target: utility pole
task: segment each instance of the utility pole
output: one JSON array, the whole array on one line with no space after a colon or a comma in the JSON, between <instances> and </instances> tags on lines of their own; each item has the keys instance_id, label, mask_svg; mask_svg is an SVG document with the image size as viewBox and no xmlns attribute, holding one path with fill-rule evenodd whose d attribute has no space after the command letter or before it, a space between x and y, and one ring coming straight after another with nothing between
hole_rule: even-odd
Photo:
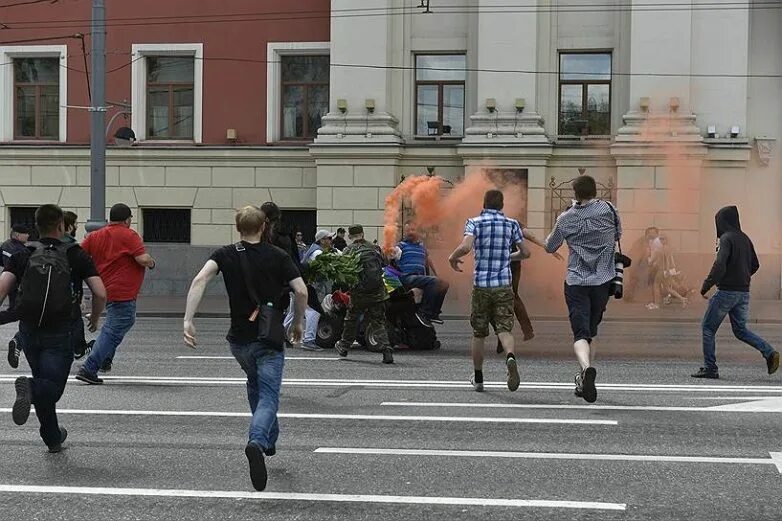
<instances>
[{"instance_id":1,"label":"utility pole","mask_svg":"<svg viewBox=\"0 0 782 521\"><path fill-rule=\"evenodd\" d=\"M90 217L85 227L88 232L94 231L106 225L105 207L106 189L106 140L105 117L106 110L105 91L105 34L106 29L105 18L105 5L104 0L92 0L91 49L92 74L93 78L91 111L90 154L90 181L91 199Z\"/></svg>"}]
</instances>

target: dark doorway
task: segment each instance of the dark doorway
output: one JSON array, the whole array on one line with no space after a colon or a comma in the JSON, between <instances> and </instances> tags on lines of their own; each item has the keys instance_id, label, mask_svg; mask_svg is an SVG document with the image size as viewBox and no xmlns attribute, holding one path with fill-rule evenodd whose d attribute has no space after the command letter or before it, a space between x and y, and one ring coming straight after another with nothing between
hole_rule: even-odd
<instances>
[{"instance_id":1,"label":"dark doorway","mask_svg":"<svg viewBox=\"0 0 782 521\"><path fill-rule=\"evenodd\" d=\"M38 235L35 223L35 214L38 207L9 207L10 217L9 234L11 226L16 225L26 225L30 230L30 240L37 240Z\"/></svg>"},{"instance_id":2,"label":"dark doorway","mask_svg":"<svg viewBox=\"0 0 782 521\"><path fill-rule=\"evenodd\" d=\"M293 232L302 231L304 242L308 244L312 243L316 230L317 218L317 214L316 210L296 210L282 209L282 220L290 227Z\"/></svg>"}]
</instances>

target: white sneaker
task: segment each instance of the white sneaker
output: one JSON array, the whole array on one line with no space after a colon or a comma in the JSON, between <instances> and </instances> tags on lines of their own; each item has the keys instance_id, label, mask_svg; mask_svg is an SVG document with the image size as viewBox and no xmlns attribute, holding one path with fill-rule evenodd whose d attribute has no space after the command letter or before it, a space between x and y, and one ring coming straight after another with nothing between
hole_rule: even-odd
<instances>
[{"instance_id":1,"label":"white sneaker","mask_svg":"<svg viewBox=\"0 0 782 521\"><path fill-rule=\"evenodd\" d=\"M470 383L473 387L476 392L483 392L484 390L484 385L482 382L478 384L475 380L475 378L474 373L470 378Z\"/></svg>"},{"instance_id":2,"label":"white sneaker","mask_svg":"<svg viewBox=\"0 0 782 521\"><path fill-rule=\"evenodd\" d=\"M583 375L580 370L575 376L575 390L574 394L578 397L583 397Z\"/></svg>"}]
</instances>

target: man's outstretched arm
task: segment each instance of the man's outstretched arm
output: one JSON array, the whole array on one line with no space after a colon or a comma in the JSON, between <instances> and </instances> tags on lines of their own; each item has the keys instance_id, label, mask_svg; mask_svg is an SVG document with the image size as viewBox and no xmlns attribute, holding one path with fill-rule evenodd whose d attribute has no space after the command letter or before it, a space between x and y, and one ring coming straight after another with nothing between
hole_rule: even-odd
<instances>
[{"instance_id":1,"label":"man's outstretched arm","mask_svg":"<svg viewBox=\"0 0 782 521\"><path fill-rule=\"evenodd\" d=\"M452 253L449 257L449 263L455 271L462 272L460 265L462 263L461 258L471 252L473 248L475 239L473 235L465 235L461 243Z\"/></svg>"},{"instance_id":2,"label":"man's outstretched arm","mask_svg":"<svg viewBox=\"0 0 782 521\"><path fill-rule=\"evenodd\" d=\"M190 348L195 348L197 344L196 339L196 332L193 320L199 306L208 283L216 276L219 271L216 261L209 259L202 269L193 280L188 294L184 319L184 341Z\"/></svg>"}]
</instances>

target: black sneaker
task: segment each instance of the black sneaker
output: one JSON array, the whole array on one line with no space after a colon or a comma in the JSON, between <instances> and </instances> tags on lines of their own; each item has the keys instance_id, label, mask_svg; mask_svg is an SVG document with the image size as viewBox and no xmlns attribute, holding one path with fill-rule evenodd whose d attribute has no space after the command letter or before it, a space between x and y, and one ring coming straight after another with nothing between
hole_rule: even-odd
<instances>
[{"instance_id":1,"label":"black sneaker","mask_svg":"<svg viewBox=\"0 0 782 521\"><path fill-rule=\"evenodd\" d=\"M440 325L444 324L444 321L441 319L439 314L436 316L428 318L431 323Z\"/></svg>"},{"instance_id":2,"label":"black sneaker","mask_svg":"<svg viewBox=\"0 0 782 521\"><path fill-rule=\"evenodd\" d=\"M111 372L112 368L112 360L110 359L106 359L102 364L99 370L101 372L106 373Z\"/></svg>"},{"instance_id":3,"label":"black sneaker","mask_svg":"<svg viewBox=\"0 0 782 521\"><path fill-rule=\"evenodd\" d=\"M27 421L30 415L32 394L31 379L26 377L20 377L15 380L16 399L13 405L12 412L12 416L13 420L16 425L24 425Z\"/></svg>"},{"instance_id":4,"label":"black sneaker","mask_svg":"<svg viewBox=\"0 0 782 521\"><path fill-rule=\"evenodd\" d=\"M62 444L66 441L67 437L67 429L60 427L61 435L61 439L59 443L53 446L49 446L48 451L50 453L60 453L63 449Z\"/></svg>"},{"instance_id":5,"label":"black sneaker","mask_svg":"<svg viewBox=\"0 0 782 521\"><path fill-rule=\"evenodd\" d=\"M583 371L583 381L582 396L587 403L595 403L597 396L597 392L595 384L596 376L596 371L593 367L589 367Z\"/></svg>"},{"instance_id":6,"label":"black sneaker","mask_svg":"<svg viewBox=\"0 0 782 521\"><path fill-rule=\"evenodd\" d=\"M266 488L268 477L267 471L265 463L263 450L257 442L252 441L247 444L245 450L245 454L248 459L251 481L256 491L262 491Z\"/></svg>"},{"instance_id":7,"label":"black sneaker","mask_svg":"<svg viewBox=\"0 0 782 521\"><path fill-rule=\"evenodd\" d=\"M416 312L415 316L421 325L428 328L433 328L433 326L430 320L426 317L420 313Z\"/></svg>"},{"instance_id":8,"label":"black sneaker","mask_svg":"<svg viewBox=\"0 0 782 521\"><path fill-rule=\"evenodd\" d=\"M15 369L18 368L20 357L20 350L16 338L12 338L8 344L8 362L11 367Z\"/></svg>"},{"instance_id":9,"label":"black sneaker","mask_svg":"<svg viewBox=\"0 0 782 521\"><path fill-rule=\"evenodd\" d=\"M96 340L92 340L87 342L79 349L75 350L74 357L77 361L78 360L90 354Z\"/></svg>"},{"instance_id":10,"label":"black sneaker","mask_svg":"<svg viewBox=\"0 0 782 521\"><path fill-rule=\"evenodd\" d=\"M86 383L92 385L99 385L103 384L103 380L96 375L89 373L84 367L80 368L75 377L78 380Z\"/></svg>"},{"instance_id":11,"label":"black sneaker","mask_svg":"<svg viewBox=\"0 0 782 521\"><path fill-rule=\"evenodd\" d=\"M388 348L387 348L383 350L383 354L382 363L385 364L392 364L394 363L393 354L393 350Z\"/></svg>"},{"instance_id":12,"label":"black sneaker","mask_svg":"<svg viewBox=\"0 0 782 521\"><path fill-rule=\"evenodd\" d=\"M767 360L768 375L774 374L778 370L779 366L780 356L779 352L775 351Z\"/></svg>"},{"instance_id":13,"label":"black sneaker","mask_svg":"<svg viewBox=\"0 0 782 521\"><path fill-rule=\"evenodd\" d=\"M520 384L520 378L516 359L513 357L508 357L506 360L506 365L508 372L508 379L507 384L510 391L516 391Z\"/></svg>"},{"instance_id":14,"label":"black sneaker","mask_svg":"<svg viewBox=\"0 0 782 521\"><path fill-rule=\"evenodd\" d=\"M272 446L264 451L265 456L270 457L276 455L276 446Z\"/></svg>"},{"instance_id":15,"label":"black sneaker","mask_svg":"<svg viewBox=\"0 0 782 521\"><path fill-rule=\"evenodd\" d=\"M339 356L344 358L348 356L348 348L344 347L341 341L338 341L335 345L334 347L337 352Z\"/></svg>"},{"instance_id":16,"label":"black sneaker","mask_svg":"<svg viewBox=\"0 0 782 521\"><path fill-rule=\"evenodd\" d=\"M705 368L701 367L697 372L690 376L694 378L715 379L719 379L719 374L717 370L710 371Z\"/></svg>"}]
</instances>

